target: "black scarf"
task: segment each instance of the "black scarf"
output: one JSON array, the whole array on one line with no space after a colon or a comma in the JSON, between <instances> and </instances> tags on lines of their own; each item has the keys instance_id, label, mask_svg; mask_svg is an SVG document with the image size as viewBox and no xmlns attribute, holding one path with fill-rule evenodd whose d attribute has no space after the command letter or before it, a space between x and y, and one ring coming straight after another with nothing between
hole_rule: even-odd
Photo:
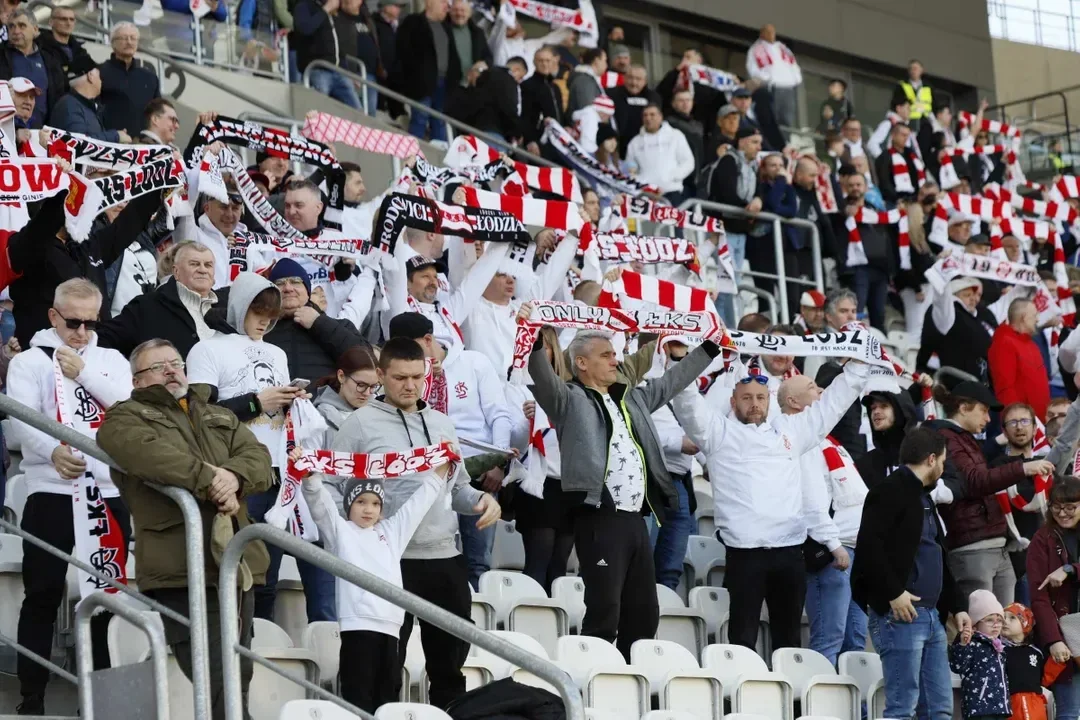
<instances>
[{"instance_id":1,"label":"black scarf","mask_svg":"<svg viewBox=\"0 0 1080 720\"><path fill-rule=\"evenodd\" d=\"M464 237L485 242L530 242L531 237L523 223L506 212L481 208L471 208L448 205L431 199L397 193L392 193L385 197L378 211L372 243L392 254L399 236L406 226L430 232Z\"/></svg>"}]
</instances>

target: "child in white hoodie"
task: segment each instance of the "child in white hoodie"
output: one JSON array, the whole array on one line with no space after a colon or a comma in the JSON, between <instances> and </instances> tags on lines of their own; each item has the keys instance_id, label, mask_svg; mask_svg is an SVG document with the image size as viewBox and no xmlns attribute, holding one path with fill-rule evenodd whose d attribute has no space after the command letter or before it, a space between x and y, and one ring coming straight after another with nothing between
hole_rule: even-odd
<instances>
[{"instance_id":1,"label":"child in white hoodie","mask_svg":"<svg viewBox=\"0 0 1080 720\"><path fill-rule=\"evenodd\" d=\"M428 511L440 497L446 501L448 464L422 475L420 486L392 517L381 517L385 495L381 480L352 478L343 485L343 507L348 520L341 516L331 495L317 475L309 475L303 481L303 493L326 549L340 558L397 586L402 587L400 564L403 552ZM372 714L383 704L396 701L400 695L401 671L398 641L405 614L404 609L339 578L336 587L337 614L340 626L340 691L343 699ZM300 451L294 449L292 457L297 460Z\"/></svg>"}]
</instances>

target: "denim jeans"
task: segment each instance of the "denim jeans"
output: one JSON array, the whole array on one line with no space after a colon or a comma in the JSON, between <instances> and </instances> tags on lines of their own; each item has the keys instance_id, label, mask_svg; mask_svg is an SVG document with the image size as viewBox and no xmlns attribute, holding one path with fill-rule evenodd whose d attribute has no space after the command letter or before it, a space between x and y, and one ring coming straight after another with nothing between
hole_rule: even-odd
<instances>
[{"instance_id":1,"label":"denim jeans","mask_svg":"<svg viewBox=\"0 0 1080 720\"><path fill-rule=\"evenodd\" d=\"M373 87L369 85L362 89L367 94L368 106L368 115L373 117L377 114L379 96L377 90ZM366 76L368 80L375 83L380 82L374 73L369 72Z\"/></svg>"},{"instance_id":2,"label":"denim jeans","mask_svg":"<svg viewBox=\"0 0 1080 720\"><path fill-rule=\"evenodd\" d=\"M1062 681L1055 682L1050 688L1054 696L1055 706L1055 720L1076 720L1080 715L1080 674L1074 673L1068 682Z\"/></svg>"},{"instance_id":3,"label":"denim jeans","mask_svg":"<svg viewBox=\"0 0 1080 720\"><path fill-rule=\"evenodd\" d=\"M735 283L737 287L741 265L745 260L747 236L743 234L734 234L729 232L726 236L731 260L735 273ZM728 327L734 328L737 324L739 319L736 315L736 306L735 301L738 291L734 294L719 294L715 303L717 311Z\"/></svg>"},{"instance_id":4,"label":"denim jeans","mask_svg":"<svg viewBox=\"0 0 1080 720\"><path fill-rule=\"evenodd\" d=\"M903 720L917 716L921 720L952 720L953 699L945 630L935 609L918 607L916 619L909 624L881 616L871 609L868 624L871 638L882 662L886 698L885 717Z\"/></svg>"},{"instance_id":5,"label":"denim jeans","mask_svg":"<svg viewBox=\"0 0 1080 720\"><path fill-rule=\"evenodd\" d=\"M459 529L461 537L462 550L467 562L469 582L475 590L479 590L478 584L480 576L485 572L491 569L492 552L496 533L496 525L494 524L483 530L478 530L475 525L479 517L472 515L459 515Z\"/></svg>"},{"instance_id":6,"label":"denim jeans","mask_svg":"<svg viewBox=\"0 0 1080 720\"><path fill-rule=\"evenodd\" d=\"M444 122L433 119L428 113L412 108L410 117L408 130L410 134L421 139L426 138L430 125L430 140L447 141L447 128ZM438 111L443 111L446 94L446 85L444 77L437 80L437 84L433 96L421 98L420 103Z\"/></svg>"},{"instance_id":7,"label":"denim jeans","mask_svg":"<svg viewBox=\"0 0 1080 720\"><path fill-rule=\"evenodd\" d=\"M885 328L885 312L889 287L889 279L887 274L882 270L876 267L867 265L853 267L853 289L857 297L858 305L858 312L868 312L870 325L884 332Z\"/></svg>"},{"instance_id":8,"label":"denim jeans","mask_svg":"<svg viewBox=\"0 0 1080 720\"><path fill-rule=\"evenodd\" d=\"M807 583L805 607L810 624L810 638L809 647L825 656L835 666L840 653L850 651L864 651L866 646L867 616L851 599L850 568L842 571L831 565L818 572L807 574ZM845 546L852 566L855 558L855 549Z\"/></svg>"},{"instance_id":9,"label":"denim jeans","mask_svg":"<svg viewBox=\"0 0 1080 720\"><path fill-rule=\"evenodd\" d=\"M355 109L363 109L354 83L343 75L334 71L319 68L312 70L310 75L312 87L319 92L329 96Z\"/></svg>"},{"instance_id":10,"label":"denim jeans","mask_svg":"<svg viewBox=\"0 0 1080 720\"><path fill-rule=\"evenodd\" d=\"M0 339L5 344L14 336L15 328L15 320L12 311L5 308L0 313Z\"/></svg>"},{"instance_id":11,"label":"denim jeans","mask_svg":"<svg viewBox=\"0 0 1080 720\"><path fill-rule=\"evenodd\" d=\"M689 510L689 501L686 487L683 481L684 475L671 475L678 497L679 506L677 511L668 509L663 525L658 527L654 520L650 524L650 538L654 548L654 561L656 582L673 590L677 589L683 570L683 562L686 552L688 537L694 533L695 527L694 519Z\"/></svg>"},{"instance_id":12,"label":"denim jeans","mask_svg":"<svg viewBox=\"0 0 1080 720\"><path fill-rule=\"evenodd\" d=\"M298 558L297 565L304 591L308 622L337 621L336 602L336 578L331 574ZM273 621L276 596L276 588L283 553L282 549L267 542L266 546L270 556L270 565L266 573L266 581L265 585L255 587L255 617ZM265 513L272 507L276 500L278 490L274 489L247 497L248 512L253 522L264 522Z\"/></svg>"}]
</instances>

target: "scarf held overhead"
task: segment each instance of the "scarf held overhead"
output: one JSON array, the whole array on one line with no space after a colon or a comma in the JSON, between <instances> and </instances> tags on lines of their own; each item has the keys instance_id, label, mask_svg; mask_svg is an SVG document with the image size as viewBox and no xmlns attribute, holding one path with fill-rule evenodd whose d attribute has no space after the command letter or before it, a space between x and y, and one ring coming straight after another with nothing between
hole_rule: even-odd
<instances>
[{"instance_id":1,"label":"scarf held overhead","mask_svg":"<svg viewBox=\"0 0 1080 720\"><path fill-rule=\"evenodd\" d=\"M596 183L603 184L619 192L635 195L647 193L659 196L660 190L654 186L646 184L613 168L599 163L594 156L585 150L569 132L552 118L546 118L543 142L547 143L566 160Z\"/></svg>"},{"instance_id":2,"label":"scarf held overhead","mask_svg":"<svg viewBox=\"0 0 1080 720\"><path fill-rule=\"evenodd\" d=\"M406 227L410 227L435 233L466 237L474 240L498 242L531 242L531 237L525 227L518 219L507 213L491 209L452 206L431 199L397 193L391 193L385 197L378 210L372 244L392 254L401 233Z\"/></svg>"},{"instance_id":3,"label":"scarf held overhead","mask_svg":"<svg viewBox=\"0 0 1080 720\"><path fill-rule=\"evenodd\" d=\"M301 133L304 137L323 143L339 143L368 152L387 155L404 159L410 156L423 157L417 138L412 136L369 127L323 112L312 111L307 114Z\"/></svg>"},{"instance_id":4,"label":"scarf held overhead","mask_svg":"<svg viewBox=\"0 0 1080 720\"><path fill-rule=\"evenodd\" d=\"M149 163L173 155L174 149L166 145L134 145L108 142L94 139L84 135L46 126L44 130L50 137L46 148L50 157L59 157L73 165L78 164L105 169L125 169Z\"/></svg>"}]
</instances>

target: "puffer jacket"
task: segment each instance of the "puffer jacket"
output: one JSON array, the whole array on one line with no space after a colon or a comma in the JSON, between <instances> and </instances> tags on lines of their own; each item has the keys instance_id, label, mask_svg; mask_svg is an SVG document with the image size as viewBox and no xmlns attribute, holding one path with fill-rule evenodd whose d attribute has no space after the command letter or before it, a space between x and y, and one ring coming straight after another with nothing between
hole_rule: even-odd
<instances>
[{"instance_id":1,"label":"puffer jacket","mask_svg":"<svg viewBox=\"0 0 1080 720\"><path fill-rule=\"evenodd\" d=\"M946 527L949 550L960 548L982 540L1007 536L1007 526L1005 518L994 495L1024 478L1023 463L1012 463L991 469L978 443L971 434L950 420L932 420L923 425L938 430L946 438L947 446L946 474L955 476L964 497L949 505L939 506Z\"/></svg>"},{"instance_id":2,"label":"puffer jacket","mask_svg":"<svg viewBox=\"0 0 1080 720\"><path fill-rule=\"evenodd\" d=\"M282 319L265 337L266 341L280 348L286 353L290 373L293 378L304 378L313 381L336 371L336 361L345 351L354 346L367 344L350 322L331 318L320 311L320 315L308 330L289 318ZM309 307L316 307L309 302Z\"/></svg>"},{"instance_id":3,"label":"puffer jacket","mask_svg":"<svg viewBox=\"0 0 1080 720\"><path fill-rule=\"evenodd\" d=\"M949 647L949 667L962 678L961 693L963 717L971 719L982 717L1007 717L1011 715L1010 694L1005 669L1004 645L1000 638L996 641L976 631L967 645L960 644L959 639Z\"/></svg>"},{"instance_id":4,"label":"puffer jacket","mask_svg":"<svg viewBox=\"0 0 1080 720\"><path fill-rule=\"evenodd\" d=\"M112 479L132 514L138 539L135 550L140 590L188 587L184 519L176 502L148 486L149 482L183 488L192 493L198 503L203 523L207 585L216 586L220 574L217 561L233 531L251 524L243 498L270 489L271 459L266 447L228 410L209 404L211 386L195 384L189 387L186 413L163 384L134 390L130 399L112 406L96 435L97 442L125 471L112 470ZM240 481L240 510L234 519L219 514L208 493L214 478L214 466L232 471ZM255 585L264 583L270 556L261 540L248 544L243 557Z\"/></svg>"}]
</instances>

